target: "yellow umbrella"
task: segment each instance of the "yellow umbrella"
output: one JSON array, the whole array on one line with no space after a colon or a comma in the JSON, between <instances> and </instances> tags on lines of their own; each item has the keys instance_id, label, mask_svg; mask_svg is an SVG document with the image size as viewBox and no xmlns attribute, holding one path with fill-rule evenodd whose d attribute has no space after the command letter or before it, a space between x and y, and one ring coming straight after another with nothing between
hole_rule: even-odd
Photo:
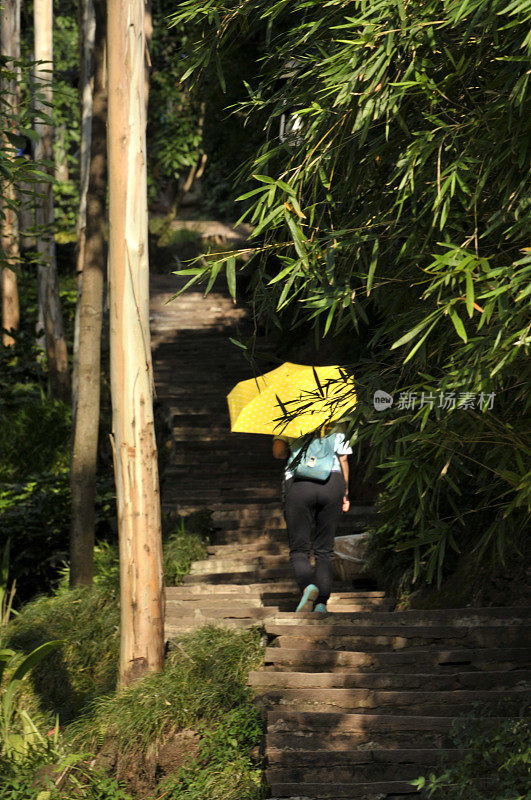
<instances>
[{"instance_id":1,"label":"yellow umbrella","mask_svg":"<svg viewBox=\"0 0 531 800\"><path fill-rule=\"evenodd\" d=\"M338 366L314 367L286 362L279 367L263 375L238 383L227 396L232 432L271 434L280 434L292 437L298 437L315 430L325 424L337 419L356 403L353 379Z\"/></svg>"}]
</instances>

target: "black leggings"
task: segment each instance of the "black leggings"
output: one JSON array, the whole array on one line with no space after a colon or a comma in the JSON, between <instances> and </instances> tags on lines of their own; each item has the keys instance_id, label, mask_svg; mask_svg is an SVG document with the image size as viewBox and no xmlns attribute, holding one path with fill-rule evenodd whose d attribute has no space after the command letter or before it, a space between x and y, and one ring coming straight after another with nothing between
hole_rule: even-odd
<instances>
[{"instance_id":1,"label":"black leggings","mask_svg":"<svg viewBox=\"0 0 531 800\"><path fill-rule=\"evenodd\" d=\"M319 596L314 603L326 603L330 595L333 573L334 547L334 539L342 507L342 502L346 487L342 473L333 472L324 484L306 480L288 479L286 483L285 504L285 513L290 551L290 559L297 583L302 592L309 584L313 583L319 588ZM313 570L310 561L311 533L315 522L315 536L313 542L313 548L315 560L315 570Z\"/></svg>"}]
</instances>

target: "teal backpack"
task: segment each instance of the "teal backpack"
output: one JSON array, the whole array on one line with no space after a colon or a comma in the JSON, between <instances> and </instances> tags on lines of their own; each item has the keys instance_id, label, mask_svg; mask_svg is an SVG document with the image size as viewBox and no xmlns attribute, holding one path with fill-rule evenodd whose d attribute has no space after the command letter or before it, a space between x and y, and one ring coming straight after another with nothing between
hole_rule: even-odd
<instances>
[{"instance_id":1,"label":"teal backpack","mask_svg":"<svg viewBox=\"0 0 531 800\"><path fill-rule=\"evenodd\" d=\"M288 467L293 464L293 471L296 478L307 480L313 480L323 482L327 480L331 474L334 462L335 450L335 442L336 434L332 434L321 438L315 437L306 447L304 444L292 446L292 453Z\"/></svg>"}]
</instances>

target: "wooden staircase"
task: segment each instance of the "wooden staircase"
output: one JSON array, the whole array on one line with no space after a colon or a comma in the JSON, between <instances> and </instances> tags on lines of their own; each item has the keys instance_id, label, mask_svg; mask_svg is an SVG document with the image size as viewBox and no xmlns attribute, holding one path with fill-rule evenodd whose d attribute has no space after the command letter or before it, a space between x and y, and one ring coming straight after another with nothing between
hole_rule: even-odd
<instances>
[{"instance_id":1,"label":"wooden staircase","mask_svg":"<svg viewBox=\"0 0 531 800\"><path fill-rule=\"evenodd\" d=\"M442 756L456 760L464 755L451 747L450 731L454 720L463 712L504 717L520 712L529 703L530 671L529 608L497 608L394 612L392 602L367 581L335 583L327 615L294 613L299 594L291 575L280 497L281 465L272 458L270 437L230 435L225 396L237 381L251 376L249 365L228 338L235 336L237 326L248 326L245 309L235 305L221 286L206 298L192 289L174 303L165 304L179 287L175 276L152 276L152 324L156 389L173 432L172 450L162 489L163 509L183 514L210 509L217 533L205 560L195 562L180 587L167 587L166 634L168 638L209 623L235 627L262 625L267 641L264 667L248 677L264 716L264 753L272 798L395 800L416 793L409 781L438 769ZM342 533L363 531L372 509L357 506L342 520ZM258 341L258 351L267 352L266 343Z\"/></svg>"},{"instance_id":2,"label":"wooden staircase","mask_svg":"<svg viewBox=\"0 0 531 800\"><path fill-rule=\"evenodd\" d=\"M464 712L481 717L487 712L502 717L518 714L530 700L529 663L529 610L522 608L461 609L462 610L355 613L334 612L327 615L280 615L266 620L265 629L270 641L263 670L251 673L249 682L256 690L266 716L267 777L274 797L347 798L373 798L412 794L414 790L409 781L437 770L442 758L457 759L463 754L451 749L449 735L453 721Z\"/></svg>"}]
</instances>

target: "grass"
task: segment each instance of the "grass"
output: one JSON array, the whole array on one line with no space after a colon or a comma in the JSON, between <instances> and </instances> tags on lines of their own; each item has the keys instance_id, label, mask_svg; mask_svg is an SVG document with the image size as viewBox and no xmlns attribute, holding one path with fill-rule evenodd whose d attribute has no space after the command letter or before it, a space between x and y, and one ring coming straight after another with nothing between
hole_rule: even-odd
<instances>
[{"instance_id":1,"label":"grass","mask_svg":"<svg viewBox=\"0 0 531 800\"><path fill-rule=\"evenodd\" d=\"M262 653L259 631L253 630L238 633L211 626L207 626L182 638L168 657L164 673L152 675L115 695L100 698L87 716L77 724L76 740L91 747L110 736L121 752L145 753L152 742L180 728L193 726L203 719L215 719L219 714L230 711L249 698L249 691L244 685L249 670L262 662Z\"/></svg>"},{"instance_id":2,"label":"grass","mask_svg":"<svg viewBox=\"0 0 531 800\"><path fill-rule=\"evenodd\" d=\"M66 571L54 596L32 600L0 633L0 646L26 652L51 639L62 639L62 646L35 668L19 700L43 732L53 727L57 713L62 730L57 748L38 746L19 764L0 760L0 800L37 800L40 791L47 792L39 800L69 800L73 797L89 800L156 800L258 800L263 797L262 772L257 752L262 733L261 718L246 683L248 672L262 663L261 632L258 628L236 632L208 625L173 642L162 674L152 674L133 686L116 693L119 618L118 597L118 567L116 550L106 543L96 548L96 575L94 587L69 591ZM187 573L191 560L204 554L207 519L192 520L190 532L182 520L165 534L165 561L176 577ZM68 777L59 789L50 784L66 766Z\"/></svg>"},{"instance_id":3,"label":"grass","mask_svg":"<svg viewBox=\"0 0 531 800\"><path fill-rule=\"evenodd\" d=\"M262 774L256 751L262 735L261 715L253 703L251 691L245 686L248 672L262 663L261 633L257 628L238 632L207 626L181 638L170 653L163 673L150 675L140 682L114 695L100 698L85 716L69 727L74 747L115 754L117 777L125 782L135 797L162 797L166 800L255 800L262 797ZM175 748L170 757L162 755L168 746ZM178 744L183 733L188 735Z\"/></svg>"},{"instance_id":4,"label":"grass","mask_svg":"<svg viewBox=\"0 0 531 800\"><path fill-rule=\"evenodd\" d=\"M82 715L64 728L58 740L30 751L25 760L17 763L0 758L0 800L70 800L74 797L89 800L156 800L259 800L263 797L261 765L257 751L262 734L260 714L246 685L248 671L263 662L260 629L233 631L212 627L206 627L180 638L171 650L163 673L150 675L131 687L96 699ZM58 788L52 785L50 795L38 795L66 769L67 778Z\"/></svg>"},{"instance_id":5,"label":"grass","mask_svg":"<svg viewBox=\"0 0 531 800\"><path fill-rule=\"evenodd\" d=\"M207 553L204 535L199 531L187 529L185 521L181 519L165 538L164 545L164 572L167 585L177 585L188 572L193 561L205 558Z\"/></svg>"}]
</instances>

